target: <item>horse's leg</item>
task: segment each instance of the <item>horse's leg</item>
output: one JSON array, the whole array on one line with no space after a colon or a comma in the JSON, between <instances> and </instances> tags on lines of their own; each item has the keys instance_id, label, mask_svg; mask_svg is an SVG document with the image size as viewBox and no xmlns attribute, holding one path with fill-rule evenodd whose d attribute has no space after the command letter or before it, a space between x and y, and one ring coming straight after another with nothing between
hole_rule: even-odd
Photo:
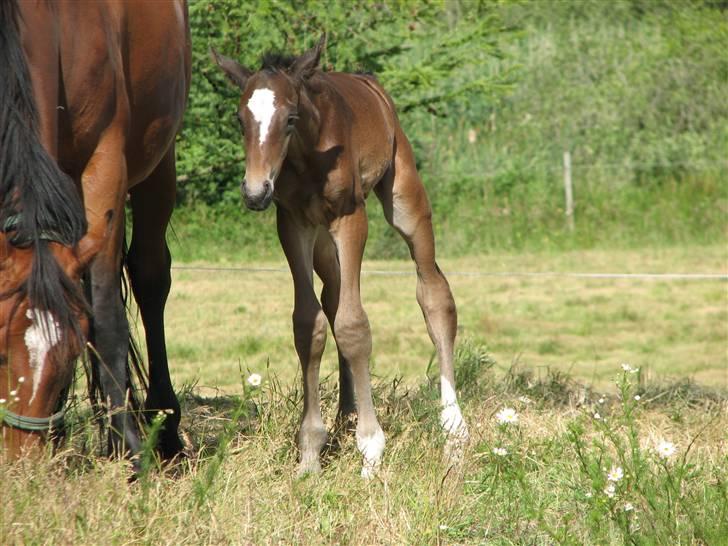
<instances>
[{"instance_id":1,"label":"horse's leg","mask_svg":"<svg viewBox=\"0 0 728 546\"><path fill-rule=\"evenodd\" d=\"M159 410L172 410L171 414L167 415L160 437L159 449L163 458L172 458L184 448L177 433L180 419L180 406L173 389L169 373L164 332L164 310L171 283L170 273L171 257L165 239L166 229L174 206L176 186L174 147L172 147L149 177L131 190L131 204L133 216L132 238L127 259L132 289L139 307L145 331L149 366L149 390L145 406L147 420L151 419Z\"/></svg>"},{"instance_id":2,"label":"horse's leg","mask_svg":"<svg viewBox=\"0 0 728 546\"><path fill-rule=\"evenodd\" d=\"M128 338L129 332L125 309L120 296L120 281L121 255L124 233L124 205L127 185L126 162L122 149L123 136L112 130L108 130L82 174L86 212L89 223L89 231L104 232L93 226L100 222L108 223L106 214L110 209L114 212L107 241L92 263L89 271L91 303L93 312L93 319L90 324L90 340L93 346L91 353L92 364L97 371L103 394L103 401L111 414L111 424L110 446L113 453L136 455L141 447L138 431L134 418L127 410L129 379L127 372Z\"/></svg>"},{"instance_id":3,"label":"horse's leg","mask_svg":"<svg viewBox=\"0 0 728 546\"><path fill-rule=\"evenodd\" d=\"M313 285L313 252L316 236L316 228L312 226L304 228L296 224L282 208L277 207L277 225L279 238L290 267L294 285L294 309L292 317L295 346L302 368L304 395L304 407L299 431L297 437L300 454L299 474L320 471L320 452L327 440L327 433L323 421L320 408L319 379L320 360L325 346L327 331L327 322L326 317L316 297Z\"/></svg>"},{"instance_id":4,"label":"horse's leg","mask_svg":"<svg viewBox=\"0 0 728 546\"><path fill-rule=\"evenodd\" d=\"M438 354L441 378L441 423L447 436L446 454L454 458L458 457L469 435L459 407L455 390L453 352L457 326L457 317L455 304L448 282L435 262L435 245L431 217L431 210L425 190L417 172L411 148L402 131L398 130L394 165L379 184L375 187L375 191L382 204L386 219L401 235L408 245L417 270L417 300L422 310L429 334Z\"/></svg>"},{"instance_id":5,"label":"horse's leg","mask_svg":"<svg viewBox=\"0 0 728 546\"><path fill-rule=\"evenodd\" d=\"M314 252L314 269L323 283L321 295L321 304L333 331L339 302L340 284L340 272L336 248L329 233L321 231L317 237ZM350 366L337 346L339 365L339 381L340 385L339 398L339 405L337 419L340 423L345 423L349 417L355 414L356 410L354 396L352 371Z\"/></svg>"},{"instance_id":6,"label":"horse's leg","mask_svg":"<svg viewBox=\"0 0 728 546\"><path fill-rule=\"evenodd\" d=\"M371 354L371 333L367 316L361 304L360 287L360 277L362 257L368 232L368 224L364 206L359 206L353 213L338 218L331 224L331 233L338 252L341 275L341 284L338 310L334 323L334 331L338 347L343 357L350 365L352 372L358 418L356 432L357 446L363 456L362 476L368 478L372 476L381 462L385 441L383 432L377 420L372 399L369 369L369 358Z\"/></svg>"}]
</instances>

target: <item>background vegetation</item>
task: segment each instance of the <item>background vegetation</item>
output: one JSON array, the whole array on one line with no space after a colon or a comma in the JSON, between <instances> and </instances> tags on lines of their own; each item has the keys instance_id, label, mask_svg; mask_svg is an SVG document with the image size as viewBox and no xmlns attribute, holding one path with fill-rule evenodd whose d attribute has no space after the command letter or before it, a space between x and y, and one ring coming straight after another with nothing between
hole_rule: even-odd
<instances>
[{"instance_id":1,"label":"background vegetation","mask_svg":"<svg viewBox=\"0 0 728 546\"><path fill-rule=\"evenodd\" d=\"M242 208L237 187L244 171L244 149L233 117L239 96L212 64L207 51L211 45L255 68L262 53L272 49L298 53L311 46L324 30L328 35L325 69L374 71L393 96L406 130L415 147L421 172L432 200L441 254L453 256L499 249L549 249L706 243L722 240L727 232L728 195L726 151L728 147L728 20L725 3L713 1L641 0L552 2L464 1L339 2L196 0L190 6L194 50L193 85L185 126L179 140L180 207L175 218L174 256L183 260L278 256L272 213L249 213ZM407 252L381 219L374 199L369 257L401 257ZM576 202L576 229L573 235L564 228L562 154L567 149L572 155Z\"/></svg>"}]
</instances>

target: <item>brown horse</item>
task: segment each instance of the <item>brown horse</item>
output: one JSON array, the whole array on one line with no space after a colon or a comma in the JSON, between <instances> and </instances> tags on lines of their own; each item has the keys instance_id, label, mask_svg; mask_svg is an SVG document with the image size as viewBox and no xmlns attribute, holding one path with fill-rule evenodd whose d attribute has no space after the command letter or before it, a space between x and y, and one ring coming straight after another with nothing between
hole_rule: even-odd
<instances>
[{"instance_id":1,"label":"brown horse","mask_svg":"<svg viewBox=\"0 0 728 546\"><path fill-rule=\"evenodd\" d=\"M183 0L159 2L99 0L93 2L1 0L0 5L0 274L0 387L3 443L12 456L39 443L47 430L60 425L63 413L57 407L72 376L72 363L88 340L93 346L92 365L111 418L111 447L118 453L136 454L141 447L137 422L128 410L128 377L129 328L120 291L125 229L125 203L129 194L134 224L127 258L128 272L145 327L150 371L146 410L172 410L159 443L163 456L172 456L183 448L177 433L180 409L169 378L163 327L163 312L170 285L170 257L164 237L175 199L175 138L185 107L190 77L190 45L187 8ZM87 299L78 287L83 276Z\"/></svg>"},{"instance_id":2,"label":"brown horse","mask_svg":"<svg viewBox=\"0 0 728 546\"><path fill-rule=\"evenodd\" d=\"M295 346L303 369L304 407L298 439L301 472L320 471L319 453L328 439L320 411L319 368L329 321L339 352L340 384L339 419L357 412L356 443L363 456L362 476L370 476L380 464L385 440L373 407L368 366L371 349L371 332L360 298L360 270L368 228L365 199L372 189L381 201L386 218L407 242L417 270L417 296L429 333L437 351L441 373L442 425L447 435L446 451L456 454L467 437L467 429L459 408L454 388L453 347L456 334L456 308L448 283L436 263L430 204L415 166L413 152L398 120L393 102L373 76L317 71L324 40L323 36L316 47L299 57L266 56L261 70L254 72L213 51L215 61L242 91L238 113L246 148L246 172L241 191L249 209L262 210L276 201L278 235L291 270L295 288L293 323ZM313 269L323 281L320 305L313 285Z\"/></svg>"}]
</instances>

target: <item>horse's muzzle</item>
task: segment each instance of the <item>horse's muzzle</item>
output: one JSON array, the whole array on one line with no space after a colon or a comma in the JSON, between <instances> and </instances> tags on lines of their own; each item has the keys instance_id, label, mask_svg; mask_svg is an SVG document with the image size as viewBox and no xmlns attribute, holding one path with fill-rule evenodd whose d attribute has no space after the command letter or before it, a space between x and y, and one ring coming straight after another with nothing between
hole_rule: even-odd
<instances>
[{"instance_id":1,"label":"horse's muzzle","mask_svg":"<svg viewBox=\"0 0 728 546\"><path fill-rule=\"evenodd\" d=\"M267 209L271 202L273 197L273 185L271 181L267 180L257 186L254 190L248 185L247 180L244 180L241 186L241 191L246 207L251 210L260 211Z\"/></svg>"}]
</instances>

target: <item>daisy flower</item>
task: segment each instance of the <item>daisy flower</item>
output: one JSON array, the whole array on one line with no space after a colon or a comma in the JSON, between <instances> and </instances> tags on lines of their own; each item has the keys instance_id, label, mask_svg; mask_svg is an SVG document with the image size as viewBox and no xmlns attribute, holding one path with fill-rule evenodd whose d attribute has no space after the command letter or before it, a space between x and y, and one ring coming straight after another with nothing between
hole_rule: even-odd
<instances>
[{"instance_id":1,"label":"daisy flower","mask_svg":"<svg viewBox=\"0 0 728 546\"><path fill-rule=\"evenodd\" d=\"M605 495L610 498L614 498L614 497L616 493L616 489L615 484L612 483L608 484L604 490Z\"/></svg>"},{"instance_id":2,"label":"daisy flower","mask_svg":"<svg viewBox=\"0 0 728 546\"><path fill-rule=\"evenodd\" d=\"M673 443L666 440L661 440L658 444L656 450L657 453L661 458L666 459L674 455L676 451L676 447Z\"/></svg>"},{"instance_id":3,"label":"daisy flower","mask_svg":"<svg viewBox=\"0 0 728 546\"><path fill-rule=\"evenodd\" d=\"M508 453L507 449L502 447L494 447L492 451L494 454L502 457L507 455Z\"/></svg>"},{"instance_id":4,"label":"daisy flower","mask_svg":"<svg viewBox=\"0 0 728 546\"><path fill-rule=\"evenodd\" d=\"M495 417L499 424L505 425L510 424L518 424L518 415L515 409L506 407L502 409L497 413Z\"/></svg>"},{"instance_id":5,"label":"daisy flower","mask_svg":"<svg viewBox=\"0 0 728 546\"><path fill-rule=\"evenodd\" d=\"M247 383L252 387L256 388L260 386L262 382L262 379L261 375L256 373L252 373L247 379Z\"/></svg>"},{"instance_id":6,"label":"daisy flower","mask_svg":"<svg viewBox=\"0 0 728 546\"><path fill-rule=\"evenodd\" d=\"M624 473L622 468L617 466L613 466L607 475L607 479L611 482L618 482L624 477Z\"/></svg>"}]
</instances>

